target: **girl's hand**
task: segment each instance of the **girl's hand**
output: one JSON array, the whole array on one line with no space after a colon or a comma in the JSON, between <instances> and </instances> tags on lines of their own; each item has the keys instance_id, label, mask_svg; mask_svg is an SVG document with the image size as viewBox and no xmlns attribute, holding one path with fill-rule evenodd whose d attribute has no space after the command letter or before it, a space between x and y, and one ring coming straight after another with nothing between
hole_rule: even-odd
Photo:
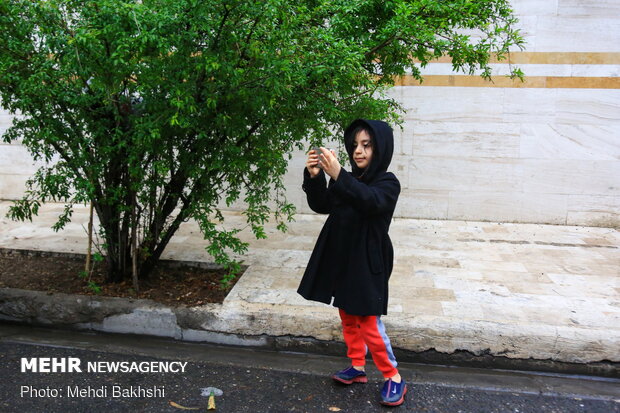
<instances>
[{"instance_id":1,"label":"girl's hand","mask_svg":"<svg viewBox=\"0 0 620 413\"><path fill-rule=\"evenodd\" d=\"M310 150L308 153L308 158L306 162L306 167L310 174L311 178L315 178L320 172L320 169L318 165L318 157L319 157L315 150Z\"/></svg>"},{"instance_id":2,"label":"girl's hand","mask_svg":"<svg viewBox=\"0 0 620 413\"><path fill-rule=\"evenodd\" d=\"M334 181L337 180L339 174L341 169L341 165L339 163L333 150L329 151L326 148L320 147L321 153L319 156L319 161L320 165L326 174L328 174Z\"/></svg>"}]
</instances>

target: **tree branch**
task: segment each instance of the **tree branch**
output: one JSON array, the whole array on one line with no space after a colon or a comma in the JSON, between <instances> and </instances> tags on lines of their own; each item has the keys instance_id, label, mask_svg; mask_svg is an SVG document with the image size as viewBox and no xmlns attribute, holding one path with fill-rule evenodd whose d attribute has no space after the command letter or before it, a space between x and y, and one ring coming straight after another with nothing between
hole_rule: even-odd
<instances>
[{"instance_id":1,"label":"tree branch","mask_svg":"<svg viewBox=\"0 0 620 413\"><path fill-rule=\"evenodd\" d=\"M227 20L230 13L233 9L234 8L228 9L225 4L224 7L225 13L221 21L219 26L218 31L214 40L214 42L211 48L211 50L215 50L217 48L222 31L226 21Z\"/></svg>"},{"instance_id":2,"label":"tree branch","mask_svg":"<svg viewBox=\"0 0 620 413\"><path fill-rule=\"evenodd\" d=\"M399 34L394 34L380 44L374 47L369 51L364 54L367 59L371 57L374 53L390 44L393 40L399 36Z\"/></svg>"}]
</instances>

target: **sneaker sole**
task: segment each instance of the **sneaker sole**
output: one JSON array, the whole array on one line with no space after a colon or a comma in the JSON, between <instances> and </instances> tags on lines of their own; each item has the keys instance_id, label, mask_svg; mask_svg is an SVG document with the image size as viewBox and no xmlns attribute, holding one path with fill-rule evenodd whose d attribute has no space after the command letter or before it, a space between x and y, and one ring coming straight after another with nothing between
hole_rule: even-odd
<instances>
[{"instance_id":1,"label":"sneaker sole","mask_svg":"<svg viewBox=\"0 0 620 413\"><path fill-rule=\"evenodd\" d=\"M382 400L379 402L383 405L388 406L397 406L401 405L404 401L404 397L407 392L407 387L406 384L404 389L403 394L399 400L394 402L386 402Z\"/></svg>"},{"instance_id":2,"label":"sneaker sole","mask_svg":"<svg viewBox=\"0 0 620 413\"><path fill-rule=\"evenodd\" d=\"M359 376L354 378L350 380L343 379L335 375L331 377L336 381L344 384L361 383L365 383L369 382L367 376Z\"/></svg>"}]
</instances>

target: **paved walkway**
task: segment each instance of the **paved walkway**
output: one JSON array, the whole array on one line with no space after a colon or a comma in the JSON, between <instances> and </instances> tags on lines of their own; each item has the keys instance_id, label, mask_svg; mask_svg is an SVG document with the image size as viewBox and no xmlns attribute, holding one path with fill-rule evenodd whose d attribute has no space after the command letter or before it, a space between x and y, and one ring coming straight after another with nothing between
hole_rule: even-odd
<instances>
[{"instance_id":1,"label":"paved walkway","mask_svg":"<svg viewBox=\"0 0 620 413\"><path fill-rule=\"evenodd\" d=\"M390 230L395 252L394 270L390 284L390 306L384 321L394 347L415 351L434 350L446 353L462 350L511 358L547 359L568 362L620 361L620 232L612 228L456 221L395 219ZM249 267L222 305L210 305L194 308L196 312L209 309L201 328L206 331L251 335L310 337L322 340L342 341L337 311L331 306L306 301L296 294L296 289L326 215L298 215L284 235L273 226L267 226L268 240L255 240L248 227L240 235L252 245L244 260ZM49 228L62 211L63 205L45 205L32 223L13 222L4 217L10 202L0 202L0 247L83 253L85 249L87 208L77 206L71 223L64 232L56 233ZM182 226L162 258L198 261L210 261L196 223L188 222ZM226 227L243 226L245 217L237 212L225 212ZM197 331L185 330L182 339L200 339Z\"/></svg>"}]
</instances>

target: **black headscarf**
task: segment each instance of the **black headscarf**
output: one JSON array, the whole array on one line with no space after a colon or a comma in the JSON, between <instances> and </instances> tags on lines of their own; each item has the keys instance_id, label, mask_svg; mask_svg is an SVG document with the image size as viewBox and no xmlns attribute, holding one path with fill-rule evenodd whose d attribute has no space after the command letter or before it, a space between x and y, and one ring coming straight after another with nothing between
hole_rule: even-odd
<instances>
[{"instance_id":1,"label":"black headscarf","mask_svg":"<svg viewBox=\"0 0 620 413\"><path fill-rule=\"evenodd\" d=\"M375 120L356 119L346 129L344 135L345 147L347 151L352 168L352 174L362 181L367 183L371 182L381 173L386 171L392 159L394 143L392 128L386 122ZM360 126L364 126L370 130L371 139L373 147L373 154L370 164L364 169L359 168L356 164L353 157L355 136L352 134Z\"/></svg>"}]
</instances>

